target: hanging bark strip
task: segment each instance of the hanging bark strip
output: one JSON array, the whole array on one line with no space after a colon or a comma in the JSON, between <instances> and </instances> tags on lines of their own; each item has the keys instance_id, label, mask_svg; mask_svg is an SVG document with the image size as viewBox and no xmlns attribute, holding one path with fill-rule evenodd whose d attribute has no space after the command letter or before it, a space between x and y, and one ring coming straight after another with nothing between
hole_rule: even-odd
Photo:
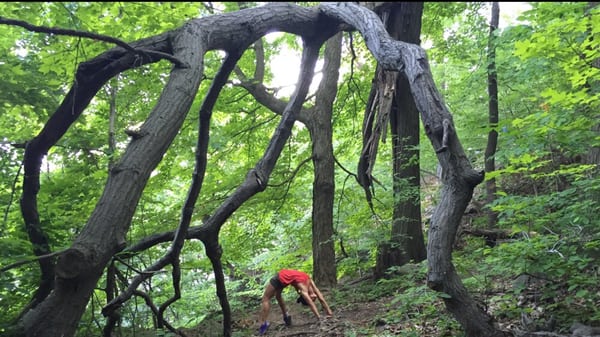
<instances>
[{"instance_id":1,"label":"hanging bark strip","mask_svg":"<svg viewBox=\"0 0 600 337\"><path fill-rule=\"evenodd\" d=\"M418 46L391 39L380 20L375 19L376 14L354 3L328 3L320 5L324 13L354 27L361 32L369 49L384 69L403 72L407 78L416 106L420 113L425 129L443 170L441 199L432 217L429 231L428 258L428 284L430 288L445 294L443 297L447 308L461 324L469 337L492 336L505 336L504 332L498 330L492 318L472 299L455 270L451 260L453 241L463 213L472 197L474 187L483 181L484 173L473 169L454 130L452 117L435 86L424 50Z\"/></svg>"}]
</instances>

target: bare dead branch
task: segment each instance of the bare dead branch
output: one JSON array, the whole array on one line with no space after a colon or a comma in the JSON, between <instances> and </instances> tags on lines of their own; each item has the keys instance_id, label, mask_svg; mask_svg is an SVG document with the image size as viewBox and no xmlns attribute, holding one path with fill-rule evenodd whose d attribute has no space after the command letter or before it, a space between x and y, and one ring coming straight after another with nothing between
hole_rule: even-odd
<instances>
[{"instance_id":1,"label":"bare dead branch","mask_svg":"<svg viewBox=\"0 0 600 337\"><path fill-rule=\"evenodd\" d=\"M0 272L5 272L11 269L13 269L23 265L39 261L39 260L46 259L57 256L64 252L66 250L62 250L60 251L59 251L34 257L33 257L29 259L25 259L5 266L0 268Z\"/></svg>"},{"instance_id":2,"label":"bare dead branch","mask_svg":"<svg viewBox=\"0 0 600 337\"><path fill-rule=\"evenodd\" d=\"M23 165L21 164L16 174L12 184L11 192L9 200L6 206L6 209L4 213L4 217L3 222L4 224L3 228L6 228L6 226L8 222L8 216L14 197L17 187L18 178L19 178Z\"/></svg>"},{"instance_id":3,"label":"bare dead branch","mask_svg":"<svg viewBox=\"0 0 600 337\"><path fill-rule=\"evenodd\" d=\"M287 184L289 187L289 185L293 180L293 179L302 167L306 164L311 160L312 160L312 156L301 161L293 170L288 178L281 182L273 184L268 184L269 187L280 187Z\"/></svg>"},{"instance_id":4,"label":"bare dead branch","mask_svg":"<svg viewBox=\"0 0 600 337\"><path fill-rule=\"evenodd\" d=\"M169 54L157 51L140 49L134 48L125 42L119 39L113 37L100 34L75 30L49 27L33 25L25 21L7 18L0 16L0 24L18 26L33 32L86 38L115 44L135 54L144 54L162 59L165 59L170 61L177 66L184 68L188 66L180 60Z\"/></svg>"}]
</instances>

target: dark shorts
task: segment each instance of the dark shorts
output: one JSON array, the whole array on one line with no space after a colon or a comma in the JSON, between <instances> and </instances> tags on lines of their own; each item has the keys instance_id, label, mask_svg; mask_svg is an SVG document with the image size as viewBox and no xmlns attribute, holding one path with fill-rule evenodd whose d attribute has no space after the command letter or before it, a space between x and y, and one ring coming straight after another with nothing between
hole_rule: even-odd
<instances>
[{"instance_id":1,"label":"dark shorts","mask_svg":"<svg viewBox=\"0 0 600 337\"><path fill-rule=\"evenodd\" d=\"M285 287L281 282L279 279L279 275L278 273L269 280L270 284L277 290L281 290Z\"/></svg>"}]
</instances>

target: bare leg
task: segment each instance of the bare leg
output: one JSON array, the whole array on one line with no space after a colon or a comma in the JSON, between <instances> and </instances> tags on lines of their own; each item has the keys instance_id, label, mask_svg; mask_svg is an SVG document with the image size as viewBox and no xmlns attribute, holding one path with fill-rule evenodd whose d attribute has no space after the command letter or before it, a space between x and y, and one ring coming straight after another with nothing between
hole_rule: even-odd
<instances>
[{"instance_id":1,"label":"bare leg","mask_svg":"<svg viewBox=\"0 0 600 337\"><path fill-rule=\"evenodd\" d=\"M261 305L261 309L259 318L261 326L264 322L266 322L267 321L270 309L270 302L273 297L276 296L276 292L280 297L281 293L282 292L277 292L275 288L269 283L266 287L262 297Z\"/></svg>"},{"instance_id":2,"label":"bare leg","mask_svg":"<svg viewBox=\"0 0 600 337\"><path fill-rule=\"evenodd\" d=\"M275 297L281 309L283 315L285 316L287 313L286 305L285 304L282 297L282 291L280 290L278 291L276 291Z\"/></svg>"}]
</instances>

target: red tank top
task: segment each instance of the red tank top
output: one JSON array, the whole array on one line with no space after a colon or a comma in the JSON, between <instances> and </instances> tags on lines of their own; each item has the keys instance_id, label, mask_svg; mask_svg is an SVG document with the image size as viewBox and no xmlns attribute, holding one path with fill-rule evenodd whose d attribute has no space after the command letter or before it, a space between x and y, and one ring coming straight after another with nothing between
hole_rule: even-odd
<instances>
[{"instance_id":1,"label":"red tank top","mask_svg":"<svg viewBox=\"0 0 600 337\"><path fill-rule=\"evenodd\" d=\"M284 286L290 285L292 283L303 283L310 279L309 275L303 272L295 270L291 270L283 269L279 271L279 279Z\"/></svg>"}]
</instances>

